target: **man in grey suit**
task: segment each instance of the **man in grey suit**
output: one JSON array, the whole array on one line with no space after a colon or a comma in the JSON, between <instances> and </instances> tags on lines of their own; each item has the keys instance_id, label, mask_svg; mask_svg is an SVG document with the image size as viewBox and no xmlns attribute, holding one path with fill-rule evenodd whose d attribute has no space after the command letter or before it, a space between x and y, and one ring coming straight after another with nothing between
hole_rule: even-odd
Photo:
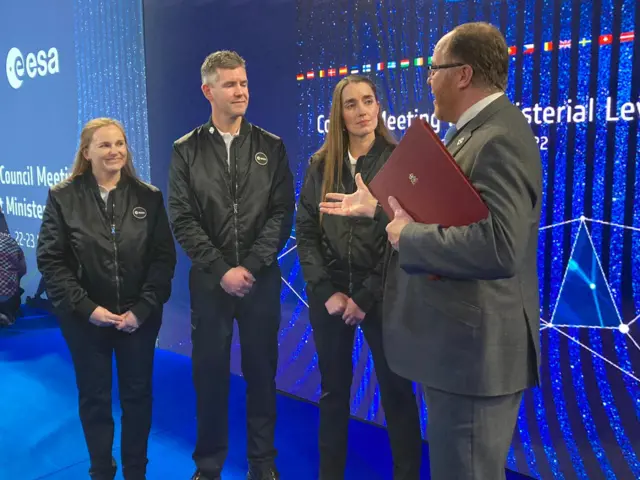
<instances>
[{"instance_id":1,"label":"man in grey suit","mask_svg":"<svg viewBox=\"0 0 640 480\"><path fill-rule=\"evenodd\" d=\"M455 134L447 134L447 147L482 197L490 212L487 219L468 226L447 228L414 222L394 198L390 199L395 218L386 227L393 252L387 272L384 301L384 343L389 365L398 374L423 384L427 403L431 472L432 480L494 480L505 478L504 468L524 389L538 384L539 348L539 300L536 256L542 195L540 154L534 136L522 112L505 97L509 60L505 39L495 27L485 23L462 24L440 40L434 51L428 80L434 94L436 117L455 125ZM329 194L320 211L331 214L359 216L381 215L381 209L360 178L358 191L351 195Z\"/></svg>"}]
</instances>

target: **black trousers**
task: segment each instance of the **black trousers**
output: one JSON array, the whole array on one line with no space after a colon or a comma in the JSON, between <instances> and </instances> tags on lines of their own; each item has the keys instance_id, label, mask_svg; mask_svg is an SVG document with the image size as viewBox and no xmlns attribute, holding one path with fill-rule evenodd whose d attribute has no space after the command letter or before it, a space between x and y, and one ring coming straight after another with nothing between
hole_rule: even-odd
<instances>
[{"instance_id":1,"label":"black trousers","mask_svg":"<svg viewBox=\"0 0 640 480\"><path fill-rule=\"evenodd\" d=\"M4 301L0 302L0 313L8 316L11 320L15 320L20 308L21 304L21 295L23 292L22 288L15 294L9 298Z\"/></svg>"},{"instance_id":2,"label":"black trousers","mask_svg":"<svg viewBox=\"0 0 640 480\"><path fill-rule=\"evenodd\" d=\"M144 479L147 465L147 446L152 416L152 378L155 344L161 323L161 313L148 318L135 333L121 332L112 327L99 327L76 318L64 318L60 320L61 330L71 353L79 395L79 413L91 461L90 476L97 480L114 479L116 468L112 455L114 433L114 422L112 414L112 362L115 353L120 401L122 412L121 455L124 478L128 480Z\"/></svg>"},{"instance_id":3,"label":"black trousers","mask_svg":"<svg viewBox=\"0 0 640 480\"><path fill-rule=\"evenodd\" d=\"M280 302L281 278L279 265L266 267L258 274L252 290L242 298L229 295L206 272L193 268L190 277L193 376L197 402L197 438L193 458L198 469L207 477L216 477L222 470L228 451L228 404L230 373L230 356L234 317L238 323L241 352L241 369L247 385L246 403L247 421L247 454L249 463L258 467L274 463L276 455L274 443L276 416L276 387L275 380L278 358L278 334L281 318Z\"/></svg>"},{"instance_id":4,"label":"black trousers","mask_svg":"<svg viewBox=\"0 0 640 480\"><path fill-rule=\"evenodd\" d=\"M322 392L319 402L320 415L319 436L320 464L320 480L338 480L344 478L347 454L348 425L350 413L350 398L353 373L352 355L355 327L346 325L340 316L330 316L322 303L310 296L310 318L320 367ZM387 426L394 462L394 480L419 480L420 471L422 444L417 403L411 382L400 377L391 371L384 356L382 334L381 308L377 305L370 310L360 325L371 351L381 394L381 399L387 422Z\"/></svg>"}]
</instances>

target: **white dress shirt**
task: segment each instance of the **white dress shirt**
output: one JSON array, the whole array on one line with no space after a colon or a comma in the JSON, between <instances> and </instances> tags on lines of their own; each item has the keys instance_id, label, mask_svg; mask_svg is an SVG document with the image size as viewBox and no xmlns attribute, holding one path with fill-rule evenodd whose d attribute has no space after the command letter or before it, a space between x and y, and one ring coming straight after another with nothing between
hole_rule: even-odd
<instances>
[{"instance_id":1,"label":"white dress shirt","mask_svg":"<svg viewBox=\"0 0 640 480\"><path fill-rule=\"evenodd\" d=\"M456 123L456 130L459 131L470 121L474 118L485 108L494 101L500 97L505 94L502 92L497 92L477 102L469 108L461 115L459 119Z\"/></svg>"}]
</instances>

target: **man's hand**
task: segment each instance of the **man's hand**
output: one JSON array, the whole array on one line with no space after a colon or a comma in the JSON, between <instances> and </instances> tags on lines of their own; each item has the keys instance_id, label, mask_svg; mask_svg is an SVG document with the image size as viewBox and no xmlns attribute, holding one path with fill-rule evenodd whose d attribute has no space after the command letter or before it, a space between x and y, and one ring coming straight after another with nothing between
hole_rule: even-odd
<instances>
[{"instance_id":1,"label":"man's hand","mask_svg":"<svg viewBox=\"0 0 640 480\"><path fill-rule=\"evenodd\" d=\"M326 301L325 306L327 310L330 315L342 315L344 312L348 302L349 298L344 294L340 292L334 294Z\"/></svg>"},{"instance_id":2,"label":"man's hand","mask_svg":"<svg viewBox=\"0 0 640 480\"><path fill-rule=\"evenodd\" d=\"M137 318L131 311L128 311L122 315L122 322L116 326L116 329L129 333L132 333L138 329L140 325Z\"/></svg>"},{"instance_id":3,"label":"man's hand","mask_svg":"<svg viewBox=\"0 0 640 480\"><path fill-rule=\"evenodd\" d=\"M398 251L401 232L409 223L414 223L414 221L408 213L404 211L398 202L394 197L389 197L389 204L394 212L394 219L387 225L386 229L389 241L394 249Z\"/></svg>"},{"instance_id":4,"label":"man's hand","mask_svg":"<svg viewBox=\"0 0 640 480\"><path fill-rule=\"evenodd\" d=\"M353 194L331 193L327 193L326 198L327 201L319 203L320 212L331 215L361 217L365 217L374 218L376 207L378 203L362 179L361 175L359 172L355 177L357 189Z\"/></svg>"},{"instance_id":5,"label":"man's hand","mask_svg":"<svg viewBox=\"0 0 640 480\"><path fill-rule=\"evenodd\" d=\"M347 325L354 326L360 324L364 319L366 315L364 311L360 309L358 305L352 300L354 299L349 298L343 315L343 319Z\"/></svg>"},{"instance_id":6,"label":"man's hand","mask_svg":"<svg viewBox=\"0 0 640 480\"><path fill-rule=\"evenodd\" d=\"M233 296L242 297L248 293L251 289L255 280L252 274L245 268L240 266L229 269L221 279L220 284L227 293Z\"/></svg>"},{"instance_id":7,"label":"man's hand","mask_svg":"<svg viewBox=\"0 0 640 480\"><path fill-rule=\"evenodd\" d=\"M90 317L89 320L91 323L99 327L104 327L117 326L121 324L124 319L120 316L112 313L108 310L102 307L98 306L93 312Z\"/></svg>"}]
</instances>

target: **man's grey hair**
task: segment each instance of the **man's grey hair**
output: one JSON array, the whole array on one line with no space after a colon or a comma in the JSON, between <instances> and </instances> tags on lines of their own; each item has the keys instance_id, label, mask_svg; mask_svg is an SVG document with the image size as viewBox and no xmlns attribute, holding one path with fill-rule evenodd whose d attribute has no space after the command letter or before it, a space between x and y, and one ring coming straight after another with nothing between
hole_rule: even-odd
<instances>
[{"instance_id":1,"label":"man's grey hair","mask_svg":"<svg viewBox=\"0 0 640 480\"><path fill-rule=\"evenodd\" d=\"M206 57L201 67L201 71L202 83L205 84L212 81L215 82L217 79L217 74L219 69L227 69L246 68L246 62L239 54L234 51L223 50L212 53Z\"/></svg>"}]
</instances>

